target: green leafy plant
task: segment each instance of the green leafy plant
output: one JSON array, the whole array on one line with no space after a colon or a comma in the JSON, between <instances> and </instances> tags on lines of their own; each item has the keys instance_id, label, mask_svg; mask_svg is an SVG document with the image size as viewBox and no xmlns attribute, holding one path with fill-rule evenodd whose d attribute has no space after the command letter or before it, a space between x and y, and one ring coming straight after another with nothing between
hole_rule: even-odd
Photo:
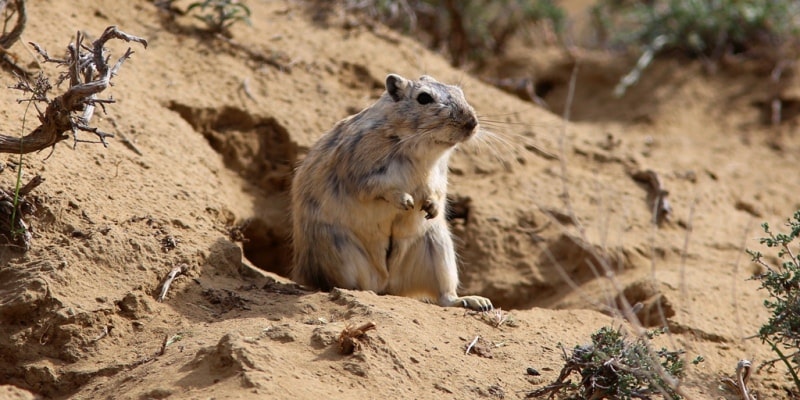
<instances>
[{"instance_id":1,"label":"green leafy plant","mask_svg":"<svg viewBox=\"0 0 800 400\"><path fill-rule=\"evenodd\" d=\"M453 65L459 66L467 62L479 62L489 55L502 53L509 40L531 24L543 22L549 24L554 31L561 32L565 19L565 12L557 6L554 0L364 0L347 0L346 5L347 10L365 12L371 17L376 17L392 28L410 33L433 49L444 49L449 56Z\"/></svg>"},{"instance_id":2,"label":"green leafy plant","mask_svg":"<svg viewBox=\"0 0 800 400\"><path fill-rule=\"evenodd\" d=\"M651 349L650 342L661 331L650 331L632 340L618 329L603 327L592 335L592 344L575 346L570 356L564 353L566 363L556 381L547 386L528 393L526 398L535 398L547 395L552 397L559 393L570 399L647 399L659 394L666 398L673 399L681 398L676 389L678 379L683 377L685 368L682 350L670 351L665 348L658 350ZM580 381L574 384L569 378L574 372L580 376ZM703 361L701 356L692 361L696 364Z\"/></svg>"},{"instance_id":3,"label":"green leafy plant","mask_svg":"<svg viewBox=\"0 0 800 400\"><path fill-rule=\"evenodd\" d=\"M196 9L202 14L194 16L204 22L208 30L213 33L217 33L229 36L230 34L229 28L236 22L243 21L250 25L249 18L251 14L250 9L242 2L235 0L207 0L191 3L185 12L189 13Z\"/></svg>"},{"instance_id":4,"label":"green leafy plant","mask_svg":"<svg viewBox=\"0 0 800 400\"><path fill-rule=\"evenodd\" d=\"M655 55L670 51L676 51L692 57L700 57L716 62L727 54L737 54L768 61L776 67L781 61L794 59L797 45L800 41L800 29L797 21L800 16L800 2L792 0L663 0L625 2L617 0L602 0L592 11L598 39L603 45L614 47L637 47L642 55L638 64L616 90L620 96L627 87L636 82L643 71Z\"/></svg>"},{"instance_id":5,"label":"green leafy plant","mask_svg":"<svg viewBox=\"0 0 800 400\"><path fill-rule=\"evenodd\" d=\"M764 305L771 313L769 320L759 329L758 336L764 343L768 344L779 358L765 362L770 365L781 362L785 365L794 382L796 391L800 394L800 379L798 375L800 368L800 260L799 255L792 251L790 246L800 235L800 211L796 211L792 218L787 220L788 234L782 233L773 233L768 224L763 222L762 227L767 236L760 239L760 243L770 248L778 248L777 258L782 262L777 266L771 265L764 260L763 254L757 251L747 250L753 260L764 268L764 272L754 277L761 282L761 288L767 291L770 297L764 301Z\"/></svg>"}]
</instances>

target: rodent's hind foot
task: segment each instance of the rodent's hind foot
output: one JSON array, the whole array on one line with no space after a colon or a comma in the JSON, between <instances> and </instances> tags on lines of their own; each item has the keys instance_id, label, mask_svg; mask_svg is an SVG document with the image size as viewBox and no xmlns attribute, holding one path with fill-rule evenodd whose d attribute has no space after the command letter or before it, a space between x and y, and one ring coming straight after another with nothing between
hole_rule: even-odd
<instances>
[{"instance_id":1,"label":"rodent's hind foot","mask_svg":"<svg viewBox=\"0 0 800 400\"><path fill-rule=\"evenodd\" d=\"M443 306L454 307L461 307L477 311L491 311L493 308L492 302L487 298L480 296L471 295L469 296L464 296L456 297L451 299L445 300L446 304L442 304Z\"/></svg>"}]
</instances>

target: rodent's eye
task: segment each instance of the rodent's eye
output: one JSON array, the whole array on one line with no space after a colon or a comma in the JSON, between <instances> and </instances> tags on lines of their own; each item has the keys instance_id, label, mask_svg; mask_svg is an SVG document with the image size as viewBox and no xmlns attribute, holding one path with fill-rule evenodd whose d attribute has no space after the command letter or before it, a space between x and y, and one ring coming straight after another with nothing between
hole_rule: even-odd
<instances>
[{"instance_id":1,"label":"rodent's eye","mask_svg":"<svg viewBox=\"0 0 800 400\"><path fill-rule=\"evenodd\" d=\"M417 96L417 99L418 103L424 105L432 103L434 101L433 97L430 94L423 92Z\"/></svg>"}]
</instances>

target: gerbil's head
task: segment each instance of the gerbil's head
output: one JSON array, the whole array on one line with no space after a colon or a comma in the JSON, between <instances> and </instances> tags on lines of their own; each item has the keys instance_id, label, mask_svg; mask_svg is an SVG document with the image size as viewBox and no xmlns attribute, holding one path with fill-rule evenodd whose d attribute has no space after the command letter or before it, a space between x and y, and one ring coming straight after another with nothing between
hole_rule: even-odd
<instances>
[{"instance_id":1,"label":"gerbil's head","mask_svg":"<svg viewBox=\"0 0 800 400\"><path fill-rule=\"evenodd\" d=\"M443 84L428 76L422 76L418 81L410 80L396 74L389 74L386 79L386 94L390 100L394 102L397 119L397 125L407 127L417 144L449 148L467 140L477 132L478 122L474 109L468 104L460 87Z\"/></svg>"}]
</instances>

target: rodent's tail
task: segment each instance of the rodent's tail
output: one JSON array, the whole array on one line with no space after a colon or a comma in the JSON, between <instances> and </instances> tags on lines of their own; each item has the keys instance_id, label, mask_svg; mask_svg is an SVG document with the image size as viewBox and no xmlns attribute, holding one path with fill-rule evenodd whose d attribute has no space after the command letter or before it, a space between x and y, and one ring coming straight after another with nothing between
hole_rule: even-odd
<instances>
[{"instance_id":1,"label":"rodent's tail","mask_svg":"<svg viewBox=\"0 0 800 400\"><path fill-rule=\"evenodd\" d=\"M295 232L294 243L294 261L291 271L291 276L294 281L303 285L326 291L328 291L337 286L337 266L341 265L341 258L337 252L329 248L334 242L330 234L330 229L323 228L319 229L307 229L302 232Z\"/></svg>"},{"instance_id":2,"label":"rodent's tail","mask_svg":"<svg viewBox=\"0 0 800 400\"><path fill-rule=\"evenodd\" d=\"M308 257L295 257L295 261L292 267L291 276L294 281L302 285L317 289L324 291L329 291L335 286L332 280L325 271L325 268L318 262L313 262L308 259L313 258L313 254Z\"/></svg>"}]
</instances>

